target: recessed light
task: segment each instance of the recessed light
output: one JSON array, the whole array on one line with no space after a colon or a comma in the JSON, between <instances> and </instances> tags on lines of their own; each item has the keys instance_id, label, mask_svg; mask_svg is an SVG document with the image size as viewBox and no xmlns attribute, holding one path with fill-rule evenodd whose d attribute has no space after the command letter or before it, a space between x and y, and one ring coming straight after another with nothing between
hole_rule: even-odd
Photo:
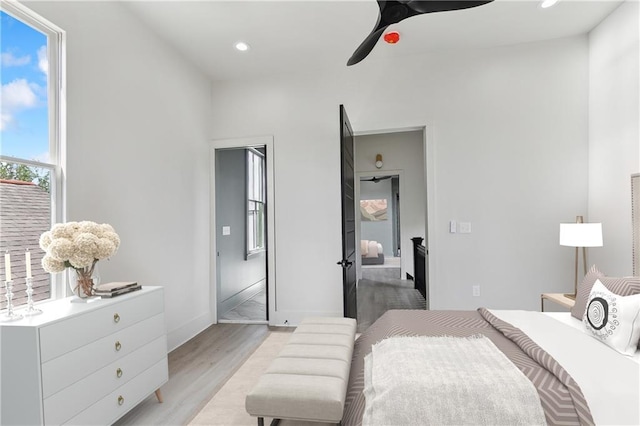
<instances>
[{"instance_id":1,"label":"recessed light","mask_svg":"<svg viewBox=\"0 0 640 426\"><path fill-rule=\"evenodd\" d=\"M543 0L542 4L541 5L542 8L548 8L554 5L559 1L557 0Z\"/></svg>"},{"instance_id":2,"label":"recessed light","mask_svg":"<svg viewBox=\"0 0 640 426\"><path fill-rule=\"evenodd\" d=\"M248 44L244 42L238 42L235 44L235 48L240 51L246 51L250 48Z\"/></svg>"}]
</instances>

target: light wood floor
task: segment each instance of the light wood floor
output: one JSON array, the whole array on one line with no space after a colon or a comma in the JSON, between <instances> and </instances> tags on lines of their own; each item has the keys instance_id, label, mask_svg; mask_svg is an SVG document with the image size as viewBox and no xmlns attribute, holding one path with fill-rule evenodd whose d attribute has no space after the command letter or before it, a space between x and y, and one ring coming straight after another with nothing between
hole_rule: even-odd
<instances>
[{"instance_id":1,"label":"light wood floor","mask_svg":"<svg viewBox=\"0 0 640 426\"><path fill-rule=\"evenodd\" d=\"M266 325L228 324L217 324L211 326L180 347L171 352L168 357L169 373L169 381L161 389L164 401L161 405L152 394L115 424L119 426L128 425L184 425L190 421L264 340L270 328Z\"/></svg>"}]
</instances>

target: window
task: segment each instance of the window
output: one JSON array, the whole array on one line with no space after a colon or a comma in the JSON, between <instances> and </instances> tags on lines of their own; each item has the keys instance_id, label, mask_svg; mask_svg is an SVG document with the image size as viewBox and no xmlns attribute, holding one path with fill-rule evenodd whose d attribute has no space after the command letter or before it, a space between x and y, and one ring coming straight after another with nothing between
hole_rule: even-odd
<instances>
[{"instance_id":1,"label":"window","mask_svg":"<svg viewBox=\"0 0 640 426\"><path fill-rule=\"evenodd\" d=\"M63 72L61 68L64 43L64 32L17 2L1 2L0 7L1 68L0 77L2 101L0 115L0 258L4 259L5 252L10 254L14 297L13 302L16 307L26 303L26 250L30 251L34 301L64 296L61 278L43 271L40 262L45 253L39 248L39 238L42 233L50 229L52 224L64 220L63 202L62 159L63 122L62 91ZM0 309L6 309L5 289L0 287ZM4 282L6 275L4 262L0 262L0 280Z\"/></svg>"},{"instance_id":2,"label":"window","mask_svg":"<svg viewBox=\"0 0 640 426\"><path fill-rule=\"evenodd\" d=\"M255 149L246 149L246 170L247 192L247 257L259 252L264 251L266 246L265 217L265 167L264 154Z\"/></svg>"}]
</instances>

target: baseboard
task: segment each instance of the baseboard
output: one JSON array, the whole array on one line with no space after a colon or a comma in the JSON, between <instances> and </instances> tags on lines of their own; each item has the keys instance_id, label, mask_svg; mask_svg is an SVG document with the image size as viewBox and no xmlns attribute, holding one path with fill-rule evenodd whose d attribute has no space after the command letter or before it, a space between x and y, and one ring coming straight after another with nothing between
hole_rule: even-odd
<instances>
[{"instance_id":1,"label":"baseboard","mask_svg":"<svg viewBox=\"0 0 640 426\"><path fill-rule=\"evenodd\" d=\"M168 331L167 338L168 353L172 351L186 342L213 324L211 320L211 316L209 313L205 313L174 330Z\"/></svg>"},{"instance_id":2,"label":"baseboard","mask_svg":"<svg viewBox=\"0 0 640 426\"><path fill-rule=\"evenodd\" d=\"M269 322L269 326L282 327L295 327L306 317L343 317L342 312L317 311L313 312L304 311L280 311L270 315Z\"/></svg>"},{"instance_id":3,"label":"baseboard","mask_svg":"<svg viewBox=\"0 0 640 426\"><path fill-rule=\"evenodd\" d=\"M261 291L265 289L266 285L266 278L257 282L235 294L227 299L221 302L218 307L218 311L219 317L230 310L245 302L253 297Z\"/></svg>"}]
</instances>

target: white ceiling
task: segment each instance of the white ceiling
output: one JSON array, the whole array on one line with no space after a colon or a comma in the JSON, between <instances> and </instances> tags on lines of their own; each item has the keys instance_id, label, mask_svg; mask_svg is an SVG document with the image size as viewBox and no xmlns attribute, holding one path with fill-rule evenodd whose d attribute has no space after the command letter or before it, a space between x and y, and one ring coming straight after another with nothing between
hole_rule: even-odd
<instances>
[{"instance_id":1,"label":"white ceiling","mask_svg":"<svg viewBox=\"0 0 640 426\"><path fill-rule=\"evenodd\" d=\"M253 1L136 1L123 3L154 31L179 50L214 80L252 78L267 74L310 71L322 68L346 67L347 60L376 24L379 9L375 0L273 1L269 0ZM388 45L381 40L364 62L385 61L399 55L411 55L435 49L480 48L532 42L572 36L590 31L622 2L617 0L561 0L552 8L542 9L539 0L496 0L486 5L466 10L427 14L413 17L388 28L401 32L401 42L395 45ZM234 43L240 40L247 42L252 48L244 53L234 50Z\"/></svg>"}]
</instances>

